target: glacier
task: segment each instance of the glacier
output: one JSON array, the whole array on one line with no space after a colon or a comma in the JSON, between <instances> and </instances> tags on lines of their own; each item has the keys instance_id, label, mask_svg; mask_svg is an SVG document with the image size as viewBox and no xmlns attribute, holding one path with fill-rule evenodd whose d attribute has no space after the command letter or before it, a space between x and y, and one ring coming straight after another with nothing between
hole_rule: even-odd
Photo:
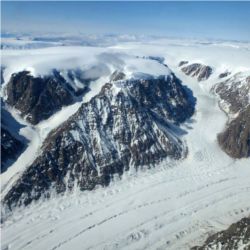
<instances>
[{"instance_id":1,"label":"glacier","mask_svg":"<svg viewBox=\"0 0 250 250\"><path fill-rule=\"evenodd\" d=\"M50 200L39 200L24 208L18 208L3 221L1 231L3 249L160 249L188 249L203 242L208 235L226 228L232 223L250 214L250 204L249 199L250 189L249 180L250 174L249 159L232 159L221 150L217 141L217 134L223 130L228 118L218 105L219 98L209 90L218 82L218 74L227 70L233 73L249 71L250 67L250 50L240 44L234 46L227 43L198 44L189 41L157 40L145 43L137 41L122 43L105 48L95 47L90 48L78 47L55 47L30 50L4 50L2 54L2 62L8 69L4 79L8 79L13 72L29 67L39 74L43 74L49 70L47 63L48 54L53 66L65 68L83 65L87 67L96 63L102 63L108 58L119 58L108 65L110 72L123 69L129 76L135 71L156 75L169 73L166 67L156 62L152 62L140 58L147 56L158 56L166 58L164 62L192 91L197 100L195 114L181 126L188 133L181 135L189 150L186 158L179 161L169 160L162 161L158 166L149 169L143 168L137 171L131 169L120 178L116 177L108 187L98 187L91 191L80 192L75 190L62 196L53 194ZM9 111L24 126L20 134L30 141L29 146L13 165L8 168L1 176L2 196L5 194L28 164L37 157L43 141L51 130L58 126L76 112L82 103L88 101L97 94L107 79L105 77L93 83L93 88L82 100L61 110L47 120L43 121L34 127L24 121L15 109ZM212 66L214 71L210 78L201 82L184 74L177 66L181 60L203 63ZM29 63L33 58L37 58L34 64ZM91 58L86 63L83 58Z\"/></svg>"}]
</instances>

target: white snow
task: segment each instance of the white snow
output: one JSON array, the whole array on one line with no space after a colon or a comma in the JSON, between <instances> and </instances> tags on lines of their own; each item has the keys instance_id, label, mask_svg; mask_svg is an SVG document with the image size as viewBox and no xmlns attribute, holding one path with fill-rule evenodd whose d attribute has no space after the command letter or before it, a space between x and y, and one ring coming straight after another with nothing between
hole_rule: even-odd
<instances>
[{"instance_id":1,"label":"white snow","mask_svg":"<svg viewBox=\"0 0 250 250\"><path fill-rule=\"evenodd\" d=\"M243 46L240 44L236 44L236 47L232 46L222 46L222 43L213 43L206 45L202 45L196 42L191 41L173 40L163 40L157 40L146 43L137 42L131 43L122 44L112 47L124 52L125 53L133 54L137 56L154 56L165 57L165 64L170 64L178 65L180 61L186 60L191 63L195 62L200 63L211 66L215 69L213 76L217 78L219 73L221 73L227 70L234 73L241 71L249 70L250 66L250 62L249 58L250 54L250 44L248 43ZM229 42L224 44L230 44Z\"/></svg>"},{"instance_id":2,"label":"white snow","mask_svg":"<svg viewBox=\"0 0 250 250\"><path fill-rule=\"evenodd\" d=\"M30 70L34 76L49 74L52 69L56 69L61 70L78 68L86 71L88 77L97 77L101 75L111 73L116 70L124 71L129 75L136 72L142 72L148 74L157 75L168 74L169 70L166 66L160 65L156 61L139 58L123 53L121 53L115 49L109 48L74 46L75 47L68 47L59 47L45 48L33 50L2 50L2 63L5 67L4 76L5 83L9 81L11 74L24 70Z\"/></svg>"},{"instance_id":3,"label":"white snow","mask_svg":"<svg viewBox=\"0 0 250 250\"><path fill-rule=\"evenodd\" d=\"M216 134L224 128L227 118L225 114L219 109L217 100L209 91L218 79L215 75L206 81L200 83L180 72L177 66L180 60L199 61L212 66L220 73L220 69L238 72L250 68L250 51L243 48L226 44L202 46L187 43L183 45L179 42L174 41L168 42L162 40L144 44L136 42L123 44L109 48L93 48L89 51L84 48L65 48L41 49L26 57L27 67L31 56L35 58L39 55L45 61L42 55L46 50L47 56L51 53L62 59L61 53L69 58L73 55L80 54L83 60L104 51L119 52L123 60L112 62L111 69L121 67L127 69L127 73L135 71L146 73L160 74L167 72L168 68L156 67L155 63L148 65L148 60L142 61L132 56L164 56L166 62L170 68L192 91L197 100L196 113L191 119L182 126L188 133L182 137L187 143L189 151L187 158L178 162L164 162L152 169L143 169L136 173L132 170L125 174L121 180L116 180L108 188L98 188L93 191L80 193L66 194L62 197L56 197L48 201L40 201L26 208L18 210L2 224L2 243L3 249L42 249L173 249L187 249L191 246L201 243L211 232L220 231L239 219L250 214L250 204L249 200L250 190L249 178L250 176L249 159L235 160L228 157L219 147L216 140ZM36 146L30 146L20 157L15 164L7 170L6 176L12 168L14 174L20 167L25 167L35 154L31 150L38 149L41 142L51 128L56 127L77 110L79 103L63 110L45 122L40 124L30 132L31 142ZM106 79L93 84L93 91L84 97L86 102L98 92ZM21 61L21 52L6 51L6 62L13 63L15 57Z\"/></svg>"}]
</instances>

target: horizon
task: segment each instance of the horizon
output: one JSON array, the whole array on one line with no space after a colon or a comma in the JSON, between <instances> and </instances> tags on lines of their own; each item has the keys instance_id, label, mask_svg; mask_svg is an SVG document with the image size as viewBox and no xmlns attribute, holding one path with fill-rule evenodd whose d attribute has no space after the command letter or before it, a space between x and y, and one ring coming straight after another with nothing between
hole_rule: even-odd
<instances>
[{"instance_id":1,"label":"horizon","mask_svg":"<svg viewBox=\"0 0 250 250\"><path fill-rule=\"evenodd\" d=\"M2 1L2 22L1 26L2 34L7 33L42 34L50 34L61 35L67 33L73 35L94 34L98 35L111 34L123 34L141 36L155 36L173 38L214 39L223 40L250 41L250 33L248 25L250 22L250 2L28 2L24 1L18 2Z\"/></svg>"}]
</instances>

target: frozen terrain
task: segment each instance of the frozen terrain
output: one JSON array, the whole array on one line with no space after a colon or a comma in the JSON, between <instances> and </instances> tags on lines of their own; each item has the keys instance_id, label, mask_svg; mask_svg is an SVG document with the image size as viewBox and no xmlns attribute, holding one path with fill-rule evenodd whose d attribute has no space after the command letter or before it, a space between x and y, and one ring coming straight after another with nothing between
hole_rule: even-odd
<instances>
[{"instance_id":1,"label":"frozen terrain","mask_svg":"<svg viewBox=\"0 0 250 250\"><path fill-rule=\"evenodd\" d=\"M248 48L227 45L207 45L204 53L204 45L192 45L180 46L177 42L173 45L164 41L152 44L128 43L118 45L108 49L113 52L124 53L137 56L165 56L165 62L173 71L192 91L197 100L195 116L183 125L183 129L188 132L182 137L186 141L189 151L187 158L178 162L162 162L160 166L150 169L141 169L136 173L132 170L124 175L122 180L115 180L109 187L81 193L76 191L72 194L66 194L62 197L57 197L45 202L41 201L26 208L20 208L2 224L2 241L3 249L129 249L187 249L202 242L209 233L219 231L241 218L250 214L250 204L249 200L250 190L249 178L250 176L249 159L234 160L221 151L217 143L216 136L224 127L227 120L226 114L219 109L217 97L213 96L209 89L218 81L218 74L227 69L233 72L249 69L249 61L250 53ZM1 177L2 184L5 190L21 167L25 167L36 155L42 141L50 130L58 125L76 111L79 104L66 108L49 119L48 123L42 122L35 128L26 127L22 135L27 137L31 140L30 145L17 161ZM181 73L177 63L182 60L197 61L205 63L214 68L214 74L210 79L201 83ZM140 60L134 60L129 57L125 57L126 73L137 67ZM139 67L150 72L160 74L163 69L150 67L143 62ZM5 63L10 63L12 59L10 55ZM88 98L97 92L92 92ZM6 54L12 54L6 50Z\"/></svg>"}]
</instances>

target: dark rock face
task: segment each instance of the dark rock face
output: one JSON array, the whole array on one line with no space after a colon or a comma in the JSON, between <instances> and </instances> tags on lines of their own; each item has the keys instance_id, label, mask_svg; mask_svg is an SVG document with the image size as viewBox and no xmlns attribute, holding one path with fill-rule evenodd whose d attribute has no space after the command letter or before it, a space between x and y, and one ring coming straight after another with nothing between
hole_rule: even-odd
<instances>
[{"instance_id":1,"label":"dark rock face","mask_svg":"<svg viewBox=\"0 0 250 250\"><path fill-rule=\"evenodd\" d=\"M211 249L232 250L244 249L249 250L250 234L250 218L244 218L242 219L236 223L232 224L229 228L223 231L217 233L209 237L208 238L205 242L203 246L197 246L190 249L195 250L207 250ZM242 247L245 245L243 249Z\"/></svg>"},{"instance_id":2,"label":"dark rock face","mask_svg":"<svg viewBox=\"0 0 250 250\"><path fill-rule=\"evenodd\" d=\"M185 74L193 77L197 77L197 80L200 81L206 80L211 76L212 72L212 68L210 66L202 65L204 64L194 63L181 68L181 69Z\"/></svg>"},{"instance_id":3,"label":"dark rock face","mask_svg":"<svg viewBox=\"0 0 250 250\"><path fill-rule=\"evenodd\" d=\"M164 57L154 56L149 56L148 59L157 61L158 62L161 64L163 64L165 60L165 58Z\"/></svg>"},{"instance_id":4,"label":"dark rock face","mask_svg":"<svg viewBox=\"0 0 250 250\"><path fill-rule=\"evenodd\" d=\"M130 167L138 168L145 165L151 166L159 162L166 157L178 159L186 155L186 149L178 136L182 131L177 125L191 116L194 111L194 99L175 76L172 74L166 77L161 77L157 79L141 80L119 81L113 84L109 83L105 84L99 94L92 98L89 102L82 105L78 111L71 118L49 134L43 145L43 152L25 172L15 185L4 198L4 203L10 207L22 204L28 204L33 200L39 199L42 195L49 196L49 189L53 187L59 194L76 186L82 190L91 190L97 185L105 186L109 184L114 174L122 175Z\"/></svg>"},{"instance_id":5,"label":"dark rock face","mask_svg":"<svg viewBox=\"0 0 250 250\"><path fill-rule=\"evenodd\" d=\"M1 172L3 172L5 171L7 167L8 161L15 161L24 149L25 147L23 143L12 135L9 131L1 126Z\"/></svg>"},{"instance_id":6,"label":"dark rock face","mask_svg":"<svg viewBox=\"0 0 250 250\"><path fill-rule=\"evenodd\" d=\"M229 123L224 131L218 135L218 141L223 150L229 155L234 158L237 158L250 157L250 104L244 111L240 112L240 114L233 120Z\"/></svg>"},{"instance_id":7,"label":"dark rock face","mask_svg":"<svg viewBox=\"0 0 250 250\"><path fill-rule=\"evenodd\" d=\"M155 61L161 64L164 64L165 58L164 57L156 56L145 56L141 57L141 58L151 60ZM137 58L140 58L139 55Z\"/></svg>"},{"instance_id":8,"label":"dark rock face","mask_svg":"<svg viewBox=\"0 0 250 250\"><path fill-rule=\"evenodd\" d=\"M27 145L27 139L20 135L19 134L20 130L23 126L16 121L8 111L7 111L3 101L1 99L1 172L2 172L6 171L9 166L16 160L25 149Z\"/></svg>"},{"instance_id":9,"label":"dark rock face","mask_svg":"<svg viewBox=\"0 0 250 250\"><path fill-rule=\"evenodd\" d=\"M224 78L231 74L231 72L226 71L226 72L219 74L218 78L219 77L220 78Z\"/></svg>"},{"instance_id":10,"label":"dark rock face","mask_svg":"<svg viewBox=\"0 0 250 250\"><path fill-rule=\"evenodd\" d=\"M216 84L212 90L216 94L218 95L220 99L219 103L221 108L231 117L232 115L237 116L232 119L228 123L224 131L218 135L218 141L222 149L230 156L234 158L241 158L250 156L250 107L249 103L250 83L250 77L238 73L223 82Z\"/></svg>"},{"instance_id":11,"label":"dark rock face","mask_svg":"<svg viewBox=\"0 0 250 250\"><path fill-rule=\"evenodd\" d=\"M20 111L22 116L25 116L28 121L33 124L37 124L42 120L49 118L53 114L64 106L74 103L74 96L76 96L80 93L87 91L88 87L87 83L83 84L82 88L78 90L74 90L68 82L56 71L55 71L50 75L42 77L33 77L28 71L24 71L16 74L13 74L7 86L7 103ZM67 77L72 77L71 71Z\"/></svg>"},{"instance_id":12,"label":"dark rock face","mask_svg":"<svg viewBox=\"0 0 250 250\"><path fill-rule=\"evenodd\" d=\"M219 96L222 101L220 103L225 112L234 114L235 113L239 112L245 108L249 103L250 83L250 76L247 77L239 73L234 75L225 81L217 84L213 87L212 91Z\"/></svg>"},{"instance_id":13,"label":"dark rock face","mask_svg":"<svg viewBox=\"0 0 250 250\"><path fill-rule=\"evenodd\" d=\"M188 63L188 61L180 61L179 65L178 66L180 67Z\"/></svg>"},{"instance_id":14,"label":"dark rock face","mask_svg":"<svg viewBox=\"0 0 250 250\"><path fill-rule=\"evenodd\" d=\"M5 83L4 82L4 78L3 75L4 71L4 67L2 65L1 68L1 84Z\"/></svg>"},{"instance_id":15,"label":"dark rock face","mask_svg":"<svg viewBox=\"0 0 250 250\"><path fill-rule=\"evenodd\" d=\"M125 79L126 75L122 72L115 70L117 71L114 71L110 78L110 80L111 82Z\"/></svg>"}]
</instances>

